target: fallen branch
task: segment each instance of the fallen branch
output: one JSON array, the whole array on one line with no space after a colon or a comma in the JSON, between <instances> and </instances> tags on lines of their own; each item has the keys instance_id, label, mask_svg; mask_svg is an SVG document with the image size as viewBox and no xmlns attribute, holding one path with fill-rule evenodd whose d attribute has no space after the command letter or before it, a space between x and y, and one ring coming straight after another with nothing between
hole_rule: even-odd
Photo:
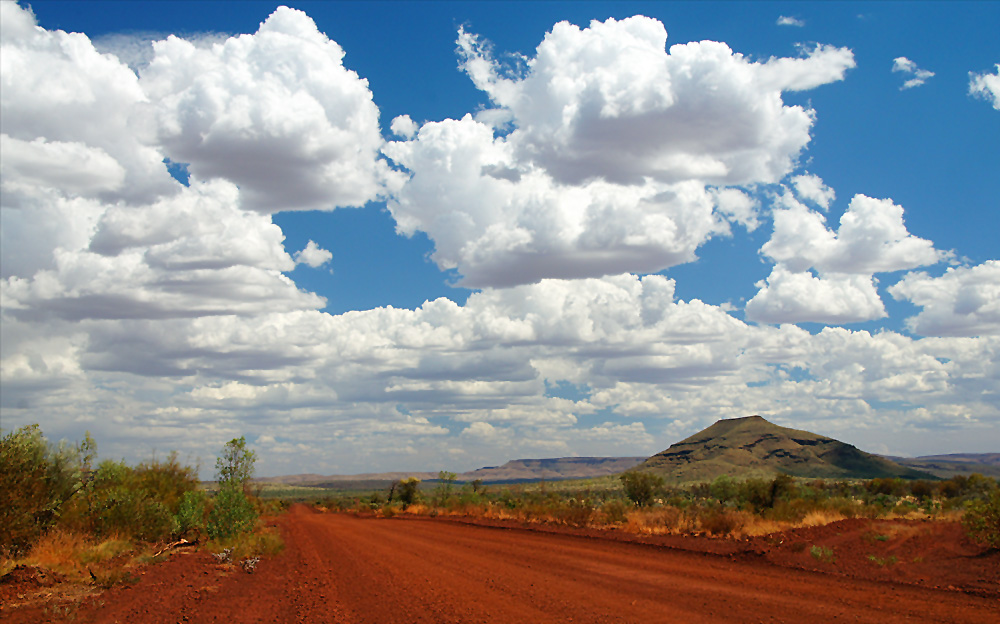
<instances>
[{"instance_id":1,"label":"fallen branch","mask_svg":"<svg viewBox=\"0 0 1000 624\"><path fill-rule=\"evenodd\" d=\"M185 539L181 539L167 545L162 549L153 555L153 557L157 557L167 551L172 549L189 546L193 546L197 544L197 541L193 542Z\"/></svg>"}]
</instances>

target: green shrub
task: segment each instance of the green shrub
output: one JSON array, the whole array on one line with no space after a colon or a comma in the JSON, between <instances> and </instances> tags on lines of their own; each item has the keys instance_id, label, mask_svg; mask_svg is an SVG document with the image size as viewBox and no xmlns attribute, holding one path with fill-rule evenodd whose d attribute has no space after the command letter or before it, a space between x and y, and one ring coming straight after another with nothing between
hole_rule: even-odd
<instances>
[{"instance_id":1,"label":"green shrub","mask_svg":"<svg viewBox=\"0 0 1000 624\"><path fill-rule=\"evenodd\" d=\"M209 514L207 529L209 535L212 539L227 538L251 531L255 526L258 515L252 503L237 483L225 482L221 487L215 498L214 504Z\"/></svg>"},{"instance_id":2,"label":"green shrub","mask_svg":"<svg viewBox=\"0 0 1000 624\"><path fill-rule=\"evenodd\" d=\"M738 487L736 482L730 477L726 475L721 475L711 482L709 486L709 495L720 503L724 504L736 499L738 492Z\"/></svg>"},{"instance_id":3,"label":"green shrub","mask_svg":"<svg viewBox=\"0 0 1000 624\"><path fill-rule=\"evenodd\" d=\"M646 506L652 503L655 495L663 486L664 482L661 476L649 472L633 471L623 472L619 477L622 483L626 496L637 506Z\"/></svg>"},{"instance_id":4,"label":"green shrub","mask_svg":"<svg viewBox=\"0 0 1000 624\"><path fill-rule=\"evenodd\" d=\"M994 549L1000 549L1000 489L994 489L990 495L984 500L974 501L968 504L963 519L963 524L970 539Z\"/></svg>"},{"instance_id":5,"label":"green shrub","mask_svg":"<svg viewBox=\"0 0 1000 624\"><path fill-rule=\"evenodd\" d=\"M835 561L834 551L830 548L818 546L812 546L810 549L810 555L817 560L826 563L834 563Z\"/></svg>"},{"instance_id":6,"label":"green shrub","mask_svg":"<svg viewBox=\"0 0 1000 624\"><path fill-rule=\"evenodd\" d=\"M176 534L181 537L191 534L197 534L206 529L205 515L206 509L206 496L202 490L192 490L184 493L175 516Z\"/></svg>"}]
</instances>

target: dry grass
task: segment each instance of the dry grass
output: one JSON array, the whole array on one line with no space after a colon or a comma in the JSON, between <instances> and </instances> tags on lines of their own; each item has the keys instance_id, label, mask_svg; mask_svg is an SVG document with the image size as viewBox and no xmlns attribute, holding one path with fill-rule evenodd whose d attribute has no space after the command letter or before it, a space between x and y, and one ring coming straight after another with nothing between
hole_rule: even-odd
<instances>
[{"instance_id":1,"label":"dry grass","mask_svg":"<svg viewBox=\"0 0 1000 624\"><path fill-rule=\"evenodd\" d=\"M791 525L794 528L822 526L846 519L846 516L836 510L818 509L806 513L802 520Z\"/></svg>"},{"instance_id":2,"label":"dry grass","mask_svg":"<svg viewBox=\"0 0 1000 624\"><path fill-rule=\"evenodd\" d=\"M0 573L6 574L17 566L39 567L71 583L109 587L134 580L132 569L150 556L152 545L137 547L134 542L116 536L100 541L95 540L82 533L64 530L54 530L43 536L24 557L16 558L5 557L0 564Z\"/></svg>"}]
</instances>

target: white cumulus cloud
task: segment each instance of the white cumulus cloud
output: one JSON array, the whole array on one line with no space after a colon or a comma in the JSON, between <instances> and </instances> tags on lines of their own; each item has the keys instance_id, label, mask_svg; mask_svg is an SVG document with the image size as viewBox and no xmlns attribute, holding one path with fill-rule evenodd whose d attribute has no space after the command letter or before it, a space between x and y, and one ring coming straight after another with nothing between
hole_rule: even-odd
<instances>
[{"instance_id":1,"label":"white cumulus cloud","mask_svg":"<svg viewBox=\"0 0 1000 624\"><path fill-rule=\"evenodd\" d=\"M1000 64L997 64L995 73L981 72L983 73L970 72L969 94L984 99L992 104L995 110L1000 110Z\"/></svg>"},{"instance_id":2,"label":"white cumulus cloud","mask_svg":"<svg viewBox=\"0 0 1000 624\"><path fill-rule=\"evenodd\" d=\"M766 282L758 283L759 291L746 307L747 318L758 322L775 323L813 322L834 323L855 322L883 318L887 314L872 280L875 273L896 271L935 264L949 255L936 249L930 241L916 237L908 232L903 221L903 208L890 201L855 195L841 219L837 232L826 227L824 216L786 195L778 200L787 207L775 209L773 216L774 230L770 240L762 246L761 253L777 262ZM816 189L816 181L805 178L806 194Z\"/></svg>"},{"instance_id":3,"label":"white cumulus cloud","mask_svg":"<svg viewBox=\"0 0 1000 624\"><path fill-rule=\"evenodd\" d=\"M900 72L911 77L904 82L900 89L903 90L923 85L928 78L935 76L935 73L918 67L915 62L905 57L896 57L893 62L892 72Z\"/></svg>"},{"instance_id":4,"label":"white cumulus cloud","mask_svg":"<svg viewBox=\"0 0 1000 624\"><path fill-rule=\"evenodd\" d=\"M332 260L333 255L330 251L320 248L314 241L309 240L306 247L300 251L296 253L294 257L297 264L306 264L311 267L317 268Z\"/></svg>"},{"instance_id":5,"label":"white cumulus cloud","mask_svg":"<svg viewBox=\"0 0 1000 624\"><path fill-rule=\"evenodd\" d=\"M785 209L776 209L774 213L774 231L771 238L760 250L763 254L785 265L793 271L804 271L812 267L822 273L869 274L895 271L933 264L943 260L946 254L935 249L931 241L914 236L907 231L903 218L903 208L886 199L878 199L856 194L841 217L839 229L835 232L827 227L823 215L796 203Z\"/></svg>"},{"instance_id":6,"label":"white cumulus cloud","mask_svg":"<svg viewBox=\"0 0 1000 624\"><path fill-rule=\"evenodd\" d=\"M174 191L175 185L162 162L164 155L151 145L149 128L133 113L148 101L134 72L112 55L99 53L85 34L38 29L34 14L12 2L1 2L0 7L0 131L4 136L4 184L64 184L71 194L100 195L107 200L147 201ZM52 157L52 168L39 166ZM10 201L5 192L4 205ZM16 175L20 181L9 181Z\"/></svg>"},{"instance_id":7,"label":"white cumulus cloud","mask_svg":"<svg viewBox=\"0 0 1000 624\"><path fill-rule=\"evenodd\" d=\"M777 25L786 26L805 27L805 22L801 19L790 16L786 16L782 15L777 20Z\"/></svg>"},{"instance_id":8,"label":"white cumulus cloud","mask_svg":"<svg viewBox=\"0 0 1000 624\"><path fill-rule=\"evenodd\" d=\"M835 198L835 194L834 190L826 185L820 177L815 175L806 173L802 175L794 176L791 181L797 195L802 199L813 202L824 210L828 209L831 203Z\"/></svg>"},{"instance_id":9,"label":"white cumulus cloud","mask_svg":"<svg viewBox=\"0 0 1000 624\"><path fill-rule=\"evenodd\" d=\"M910 273L888 290L895 299L910 301L923 308L919 314L907 320L907 326L915 333L927 336L1000 336L1000 261L991 260L977 266L950 268L941 277L932 277L923 272Z\"/></svg>"},{"instance_id":10,"label":"white cumulus cloud","mask_svg":"<svg viewBox=\"0 0 1000 624\"><path fill-rule=\"evenodd\" d=\"M417 132L406 120L398 119L397 129L415 138L388 144L383 151L412 176L388 204L401 233L424 232L436 243L433 258L442 268L457 269L467 286L501 286L534 282L547 277L574 278L614 274L625 271L652 272L695 259L697 248L712 236L728 232L730 219L752 229L756 226L755 203L707 187L775 182L791 171L808 141L814 115L801 107L782 105L781 91L806 89L841 79L854 62L850 50L820 45L800 57L751 62L722 43L708 41L665 47L667 35L661 22L640 16L619 21L592 22L587 29L560 22L547 34L521 75L504 72L477 36L461 30L458 39L463 68L478 88L487 93L495 107L474 117L425 123ZM494 124L501 119L510 124L508 133L498 134Z\"/></svg>"},{"instance_id":11,"label":"white cumulus cloud","mask_svg":"<svg viewBox=\"0 0 1000 624\"><path fill-rule=\"evenodd\" d=\"M314 21L301 11L279 6L254 35L241 35L204 48L174 36L154 43L155 57L141 73L141 86L149 96L158 135L167 155L175 162L188 163L191 173L202 180L221 176L239 185L247 207L263 212L297 209L332 209L337 206L361 206L396 185L396 176L377 155L382 142L378 121L379 113L365 79L343 65L344 50L316 28Z\"/></svg>"},{"instance_id":12,"label":"white cumulus cloud","mask_svg":"<svg viewBox=\"0 0 1000 624\"><path fill-rule=\"evenodd\" d=\"M791 272L778 264L757 293L746 305L746 315L748 320L770 323L798 323L806 320L819 323L836 324L866 321L886 317L886 312L870 276L834 274L816 277L807 272Z\"/></svg>"}]
</instances>

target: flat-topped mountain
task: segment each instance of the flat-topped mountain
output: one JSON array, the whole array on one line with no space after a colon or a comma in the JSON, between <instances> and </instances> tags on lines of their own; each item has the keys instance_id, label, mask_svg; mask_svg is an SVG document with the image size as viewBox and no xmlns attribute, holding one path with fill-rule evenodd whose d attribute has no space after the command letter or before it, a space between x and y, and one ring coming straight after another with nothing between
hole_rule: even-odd
<instances>
[{"instance_id":1,"label":"flat-topped mountain","mask_svg":"<svg viewBox=\"0 0 1000 624\"><path fill-rule=\"evenodd\" d=\"M886 458L864 452L849 444L813 433L777 426L759 416L722 420L653 456L640 465L639 469L653 471L673 482L709 481L723 474L738 478L767 477L782 473L800 477L823 478L935 478L931 474L901 465Z\"/></svg>"}]
</instances>

